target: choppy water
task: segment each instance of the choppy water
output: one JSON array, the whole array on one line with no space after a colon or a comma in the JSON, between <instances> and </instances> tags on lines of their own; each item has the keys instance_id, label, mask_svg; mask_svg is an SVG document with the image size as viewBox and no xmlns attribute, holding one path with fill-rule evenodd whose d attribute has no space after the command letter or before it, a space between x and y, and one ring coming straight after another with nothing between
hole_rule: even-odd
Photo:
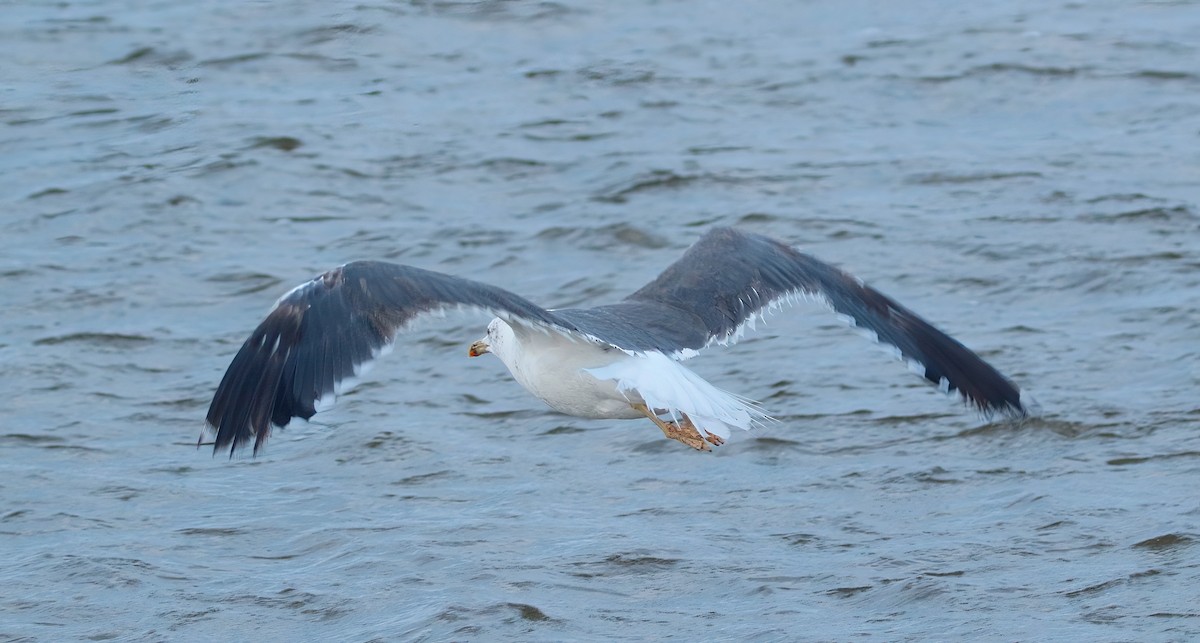
<instances>
[{"instance_id":1,"label":"choppy water","mask_svg":"<svg viewBox=\"0 0 1200 643\"><path fill-rule=\"evenodd\" d=\"M1200 5L1194 2L1023 2L362 2L215 3L121 2L7 3L0 11L0 284L0 378L6 395L0 425L0 639L757 640L939 639L1190 640L1200 636L1200 153ZM749 341L690 363L716 384L763 401L782 423L706 456L665 441L649 422L583 421L552 414L510 380L497 360L465 359L486 318L428 321L333 411L274 435L264 457L229 461L194 447L209 397L234 351L279 294L315 273L354 258L383 258L488 280L551 306L606 302L637 288L713 224L734 224L789 240L858 274L957 336L1038 396L1046 416L1021 426L991 425L923 385L819 310L781 314Z\"/></svg>"}]
</instances>

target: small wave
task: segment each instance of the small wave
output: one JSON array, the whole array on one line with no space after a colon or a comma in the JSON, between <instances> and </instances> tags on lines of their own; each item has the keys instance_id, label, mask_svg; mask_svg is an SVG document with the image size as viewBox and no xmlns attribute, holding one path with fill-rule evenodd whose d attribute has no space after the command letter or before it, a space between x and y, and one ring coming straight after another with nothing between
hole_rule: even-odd
<instances>
[{"instance_id":1,"label":"small wave","mask_svg":"<svg viewBox=\"0 0 1200 643\"><path fill-rule=\"evenodd\" d=\"M47 337L36 340L32 343L39 346L54 345L69 343L83 343L102 346L131 347L137 345L153 342L153 338L141 335L114 333L92 332L81 332L64 335Z\"/></svg>"},{"instance_id":2,"label":"small wave","mask_svg":"<svg viewBox=\"0 0 1200 643\"><path fill-rule=\"evenodd\" d=\"M1144 221L1157 222L1172 222L1196 219L1197 215L1189 207L1182 205L1171 207L1155 207L1105 214L1090 214L1081 216L1080 220L1105 223L1128 222L1140 222Z\"/></svg>"},{"instance_id":3,"label":"small wave","mask_svg":"<svg viewBox=\"0 0 1200 643\"><path fill-rule=\"evenodd\" d=\"M1169 533L1141 541L1130 546L1135 549L1144 549L1156 551L1162 551L1175 549L1190 546L1195 540L1193 536L1185 534Z\"/></svg>"},{"instance_id":4,"label":"small wave","mask_svg":"<svg viewBox=\"0 0 1200 643\"><path fill-rule=\"evenodd\" d=\"M945 173L937 172L913 175L908 180L909 184L926 185L947 185L973 183L1024 178L1042 178L1042 173L1034 171L998 171L994 172L966 173Z\"/></svg>"},{"instance_id":5,"label":"small wave","mask_svg":"<svg viewBox=\"0 0 1200 643\"><path fill-rule=\"evenodd\" d=\"M605 226L593 227L567 227L557 226L544 229L537 234L536 238L546 240L566 239L580 244L587 250L603 250L617 245L653 249L665 248L670 244L666 239L638 227L625 223L618 223Z\"/></svg>"}]
</instances>

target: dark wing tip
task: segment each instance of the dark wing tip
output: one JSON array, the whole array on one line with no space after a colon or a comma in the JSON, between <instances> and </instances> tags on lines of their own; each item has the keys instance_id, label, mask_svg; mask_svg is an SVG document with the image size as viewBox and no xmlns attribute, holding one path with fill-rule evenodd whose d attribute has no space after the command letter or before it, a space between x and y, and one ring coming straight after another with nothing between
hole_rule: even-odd
<instances>
[{"instance_id":1,"label":"dark wing tip","mask_svg":"<svg viewBox=\"0 0 1200 643\"><path fill-rule=\"evenodd\" d=\"M1029 416L1030 410L1023 401L1020 388L976 353L913 312L888 297L842 273L838 286L825 291L823 295L831 300L835 309L851 317L856 325L875 332L878 341L896 347L903 358L920 367L912 369L934 386L947 393L958 393L968 403L989 419L998 413L1015 419Z\"/></svg>"},{"instance_id":2,"label":"dark wing tip","mask_svg":"<svg viewBox=\"0 0 1200 643\"><path fill-rule=\"evenodd\" d=\"M282 427L294 416L310 418L314 411L297 404L291 397L281 394L281 385L288 375L286 369L300 337L306 305L284 299L255 330L238 351L224 375L215 393L206 417L206 427L215 433L214 454L229 446L230 457L253 438L255 456L264 446L272 424Z\"/></svg>"},{"instance_id":3,"label":"dark wing tip","mask_svg":"<svg viewBox=\"0 0 1200 643\"><path fill-rule=\"evenodd\" d=\"M320 275L285 294L238 351L226 371L215 393L206 418L207 429L216 433L213 454L228 446L231 456L253 439L253 455L264 447L272 426L285 427L294 416L308 420L315 414L318 400L334 393L337 385L386 341L368 316L363 314L343 287L346 266L342 266Z\"/></svg>"}]
</instances>

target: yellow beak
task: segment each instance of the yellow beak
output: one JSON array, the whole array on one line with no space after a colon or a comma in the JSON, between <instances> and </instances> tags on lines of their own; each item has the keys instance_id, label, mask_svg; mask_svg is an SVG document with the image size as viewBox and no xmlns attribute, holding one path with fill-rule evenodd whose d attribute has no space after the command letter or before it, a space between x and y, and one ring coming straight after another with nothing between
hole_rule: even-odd
<instances>
[{"instance_id":1,"label":"yellow beak","mask_svg":"<svg viewBox=\"0 0 1200 643\"><path fill-rule=\"evenodd\" d=\"M488 344L486 344L482 339L476 341L470 345L468 352L469 357L477 357L490 352Z\"/></svg>"}]
</instances>

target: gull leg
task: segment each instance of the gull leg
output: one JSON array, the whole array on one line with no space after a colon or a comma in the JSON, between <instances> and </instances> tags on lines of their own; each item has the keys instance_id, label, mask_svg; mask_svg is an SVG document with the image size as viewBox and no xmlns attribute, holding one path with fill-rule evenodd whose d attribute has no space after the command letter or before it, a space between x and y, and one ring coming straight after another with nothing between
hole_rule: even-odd
<instances>
[{"instance_id":1,"label":"gull leg","mask_svg":"<svg viewBox=\"0 0 1200 643\"><path fill-rule=\"evenodd\" d=\"M698 435L703 435L705 440L714 445L719 446L723 445L725 441L719 436L709 433L707 434L703 433L696 428L690 419L686 414L683 414L683 421L679 423L682 427L689 428Z\"/></svg>"},{"instance_id":2,"label":"gull leg","mask_svg":"<svg viewBox=\"0 0 1200 643\"><path fill-rule=\"evenodd\" d=\"M684 417L683 423L667 422L660 418L644 404L633 404L632 407L652 420L668 438L678 441L697 450L706 451L711 451L711 448L691 422ZM721 442L714 442L715 445Z\"/></svg>"}]
</instances>

